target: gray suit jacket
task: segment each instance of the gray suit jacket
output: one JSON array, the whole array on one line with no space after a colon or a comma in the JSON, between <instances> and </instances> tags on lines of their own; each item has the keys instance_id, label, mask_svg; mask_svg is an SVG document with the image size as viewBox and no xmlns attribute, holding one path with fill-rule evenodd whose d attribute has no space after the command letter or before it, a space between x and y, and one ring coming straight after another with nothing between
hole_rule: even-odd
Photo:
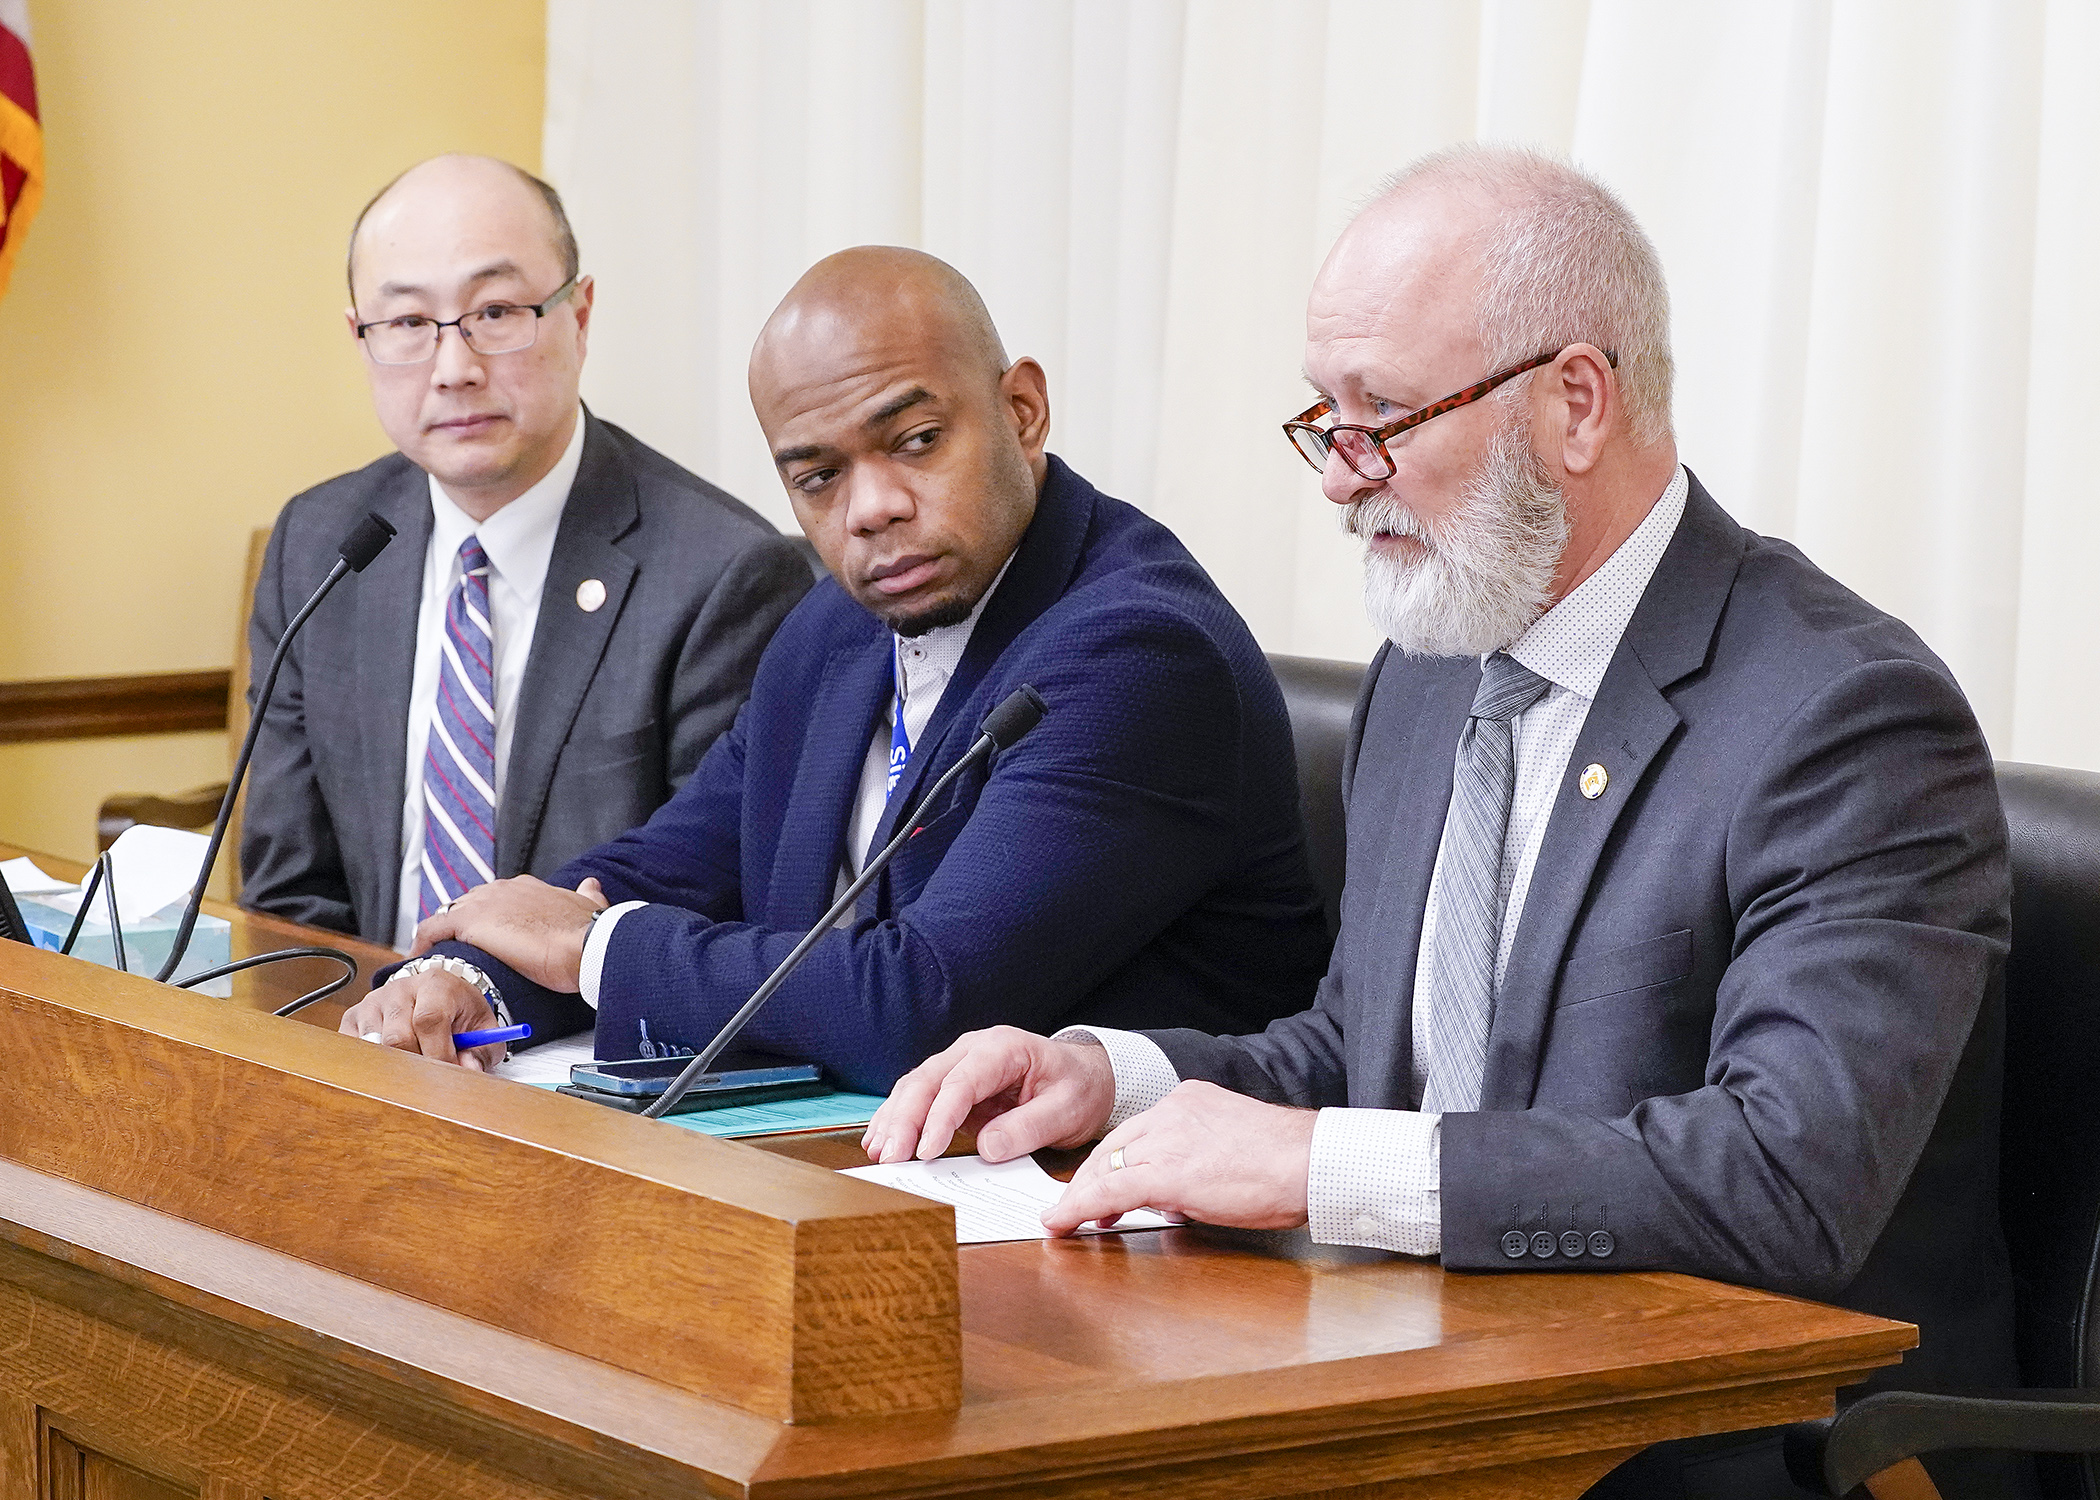
<instances>
[{"instance_id":1,"label":"gray suit jacket","mask_svg":"<svg viewBox=\"0 0 2100 1500\"><path fill-rule=\"evenodd\" d=\"M580 468L559 525L521 694L496 833L497 874L545 873L647 818L688 776L746 698L760 652L813 580L801 553L747 506L589 413ZM280 514L258 583L251 626L253 673L258 681L287 622L335 563L339 541L369 509L396 526L399 536L363 574L347 577L304 628L284 666L250 771L241 844L243 905L390 944L398 901L407 724L424 562L433 522L426 473L397 453L296 496ZM591 577L605 584L606 603L591 613L576 604L577 585Z\"/></svg>"},{"instance_id":2,"label":"gray suit jacket","mask_svg":"<svg viewBox=\"0 0 2100 1500\"><path fill-rule=\"evenodd\" d=\"M1789 546L1743 530L1693 481L1684 516L1603 680L1556 798L1492 1021L1481 1111L1442 1118L1442 1259L1453 1269L1672 1269L1832 1300L1922 1325L1923 1346L1901 1366L1901 1384L2012 1382L2008 1270L1996 1212L1999 1050L2010 893L2006 836L1987 747L1957 685L1912 631L1836 584ZM1455 746L1480 674L1471 659L1409 659L1387 650L1369 669L1346 764L1347 870L1340 941L1314 1008L1246 1038L1154 1033L1178 1070L1265 1098L1308 1106L1407 1107L1412 986L1426 892L1452 785ZM1610 774L1603 796L1585 800L1577 781L1592 762Z\"/></svg>"}]
</instances>

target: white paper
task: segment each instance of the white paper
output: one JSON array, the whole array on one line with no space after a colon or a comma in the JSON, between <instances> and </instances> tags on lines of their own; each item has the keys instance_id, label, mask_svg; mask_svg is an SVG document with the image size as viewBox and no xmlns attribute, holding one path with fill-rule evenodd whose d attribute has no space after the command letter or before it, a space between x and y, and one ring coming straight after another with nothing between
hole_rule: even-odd
<instances>
[{"instance_id":1,"label":"white paper","mask_svg":"<svg viewBox=\"0 0 2100 1500\"><path fill-rule=\"evenodd\" d=\"M548 1043L514 1055L494 1069L496 1076L540 1086L567 1084L570 1080L570 1070L573 1065L594 1062L594 1034L588 1031L578 1035Z\"/></svg>"},{"instance_id":2,"label":"white paper","mask_svg":"<svg viewBox=\"0 0 2100 1500\"><path fill-rule=\"evenodd\" d=\"M75 884L46 874L27 856L0 862L0 876L4 878L10 890L17 896L58 893L75 893L78 888Z\"/></svg>"},{"instance_id":3,"label":"white paper","mask_svg":"<svg viewBox=\"0 0 2100 1500\"><path fill-rule=\"evenodd\" d=\"M1027 1156L994 1165L975 1155L843 1169L843 1173L955 1206L957 1244L986 1243L1047 1238L1040 1216L1058 1200L1065 1187ZM1112 1231L1086 1225L1078 1232L1088 1234L1171 1227L1172 1221L1149 1208L1125 1213Z\"/></svg>"}]
</instances>

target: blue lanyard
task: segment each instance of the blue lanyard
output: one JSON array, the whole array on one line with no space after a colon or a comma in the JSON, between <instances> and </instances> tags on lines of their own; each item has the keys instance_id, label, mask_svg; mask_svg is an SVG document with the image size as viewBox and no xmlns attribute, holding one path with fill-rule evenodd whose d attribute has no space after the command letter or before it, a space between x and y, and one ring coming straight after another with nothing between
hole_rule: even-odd
<instances>
[{"instance_id":1,"label":"blue lanyard","mask_svg":"<svg viewBox=\"0 0 2100 1500\"><path fill-rule=\"evenodd\" d=\"M893 634L893 679L895 691L895 702L885 795L886 799L892 794L906 767L912 750L911 740L905 722L905 684L901 666L901 646Z\"/></svg>"}]
</instances>

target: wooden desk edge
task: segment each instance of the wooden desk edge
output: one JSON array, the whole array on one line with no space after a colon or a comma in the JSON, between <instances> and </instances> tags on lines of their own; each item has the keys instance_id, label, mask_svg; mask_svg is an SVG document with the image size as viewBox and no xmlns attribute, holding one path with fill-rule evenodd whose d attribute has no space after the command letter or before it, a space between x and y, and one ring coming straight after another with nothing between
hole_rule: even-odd
<instances>
[{"instance_id":1,"label":"wooden desk edge","mask_svg":"<svg viewBox=\"0 0 2100 1500\"><path fill-rule=\"evenodd\" d=\"M1602 1370L1510 1382L1484 1401L1478 1385L1377 1388L1378 1374L1395 1375L1411 1361L1422 1374L1427 1350L1402 1350L1302 1366L967 1405L941 1428L919 1416L799 1426L775 1449L752 1492L782 1500L906 1491L906 1474L928 1486L1003 1476L1036 1480L1115 1468L1243 1460L1252 1454L1414 1437L1439 1445L1506 1441L1521 1432L1536 1446L1550 1429L1568 1438L1558 1452L1589 1451L1576 1434L1658 1406L1684 1408L1687 1425L1644 1442L1829 1414L1834 1392L1897 1360L1915 1341L1914 1327L1804 1304L1864 1326L1819 1342L1820 1354L1803 1360L1782 1346L1642 1364L1636 1380L1609 1381ZM1694 1420L1776 1391L1792 1392L1782 1410L1748 1421ZM870 1451L894 1445L907 1430L920 1438L919 1452L887 1468L870 1465ZM1277 1375L1287 1374L1291 1387L1278 1399ZM1736 1360L1734 1371L1699 1368Z\"/></svg>"}]
</instances>

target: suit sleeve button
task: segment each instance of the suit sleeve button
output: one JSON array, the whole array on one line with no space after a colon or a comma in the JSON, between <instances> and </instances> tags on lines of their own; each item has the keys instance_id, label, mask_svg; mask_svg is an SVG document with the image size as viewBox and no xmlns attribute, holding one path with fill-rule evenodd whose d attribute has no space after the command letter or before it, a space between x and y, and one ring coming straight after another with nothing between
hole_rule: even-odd
<instances>
[{"instance_id":1,"label":"suit sleeve button","mask_svg":"<svg viewBox=\"0 0 2100 1500\"><path fill-rule=\"evenodd\" d=\"M1501 1245L1504 1253L1509 1259L1522 1259L1528 1252L1528 1238L1522 1230L1511 1229L1502 1236Z\"/></svg>"},{"instance_id":2,"label":"suit sleeve button","mask_svg":"<svg viewBox=\"0 0 2100 1500\"><path fill-rule=\"evenodd\" d=\"M1559 1238L1559 1246L1562 1255L1569 1258L1579 1258L1584 1254L1585 1238L1581 1232L1571 1229L1562 1232Z\"/></svg>"},{"instance_id":3,"label":"suit sleeve button","mask_svg":"<svg viewBox=\"0 0 2100 1500\"><path fill-rule=\"evenodd\" d=\"M1608 1258L1613 1254L1615 1247L1614 1238L1609 1231L1601 1229L1591 1232L1588 1238L1588 1248L1590 1255L1599 1258Z\"/></svg>"},{"instance_id":4,"label":"suit sleeve button","mask_svg":"<svg viewBox=\"0 0 2100 1500\"><path fill-rule=\"evenodd\" d=\"M1554 1254L1556 1246L1555 1236L1550 1231L1542 1229L1532 1233L1530 1237L1530 1245L1533 1256L1541 1258L1549 1258Z\"/></svg>"}]
</instances>

